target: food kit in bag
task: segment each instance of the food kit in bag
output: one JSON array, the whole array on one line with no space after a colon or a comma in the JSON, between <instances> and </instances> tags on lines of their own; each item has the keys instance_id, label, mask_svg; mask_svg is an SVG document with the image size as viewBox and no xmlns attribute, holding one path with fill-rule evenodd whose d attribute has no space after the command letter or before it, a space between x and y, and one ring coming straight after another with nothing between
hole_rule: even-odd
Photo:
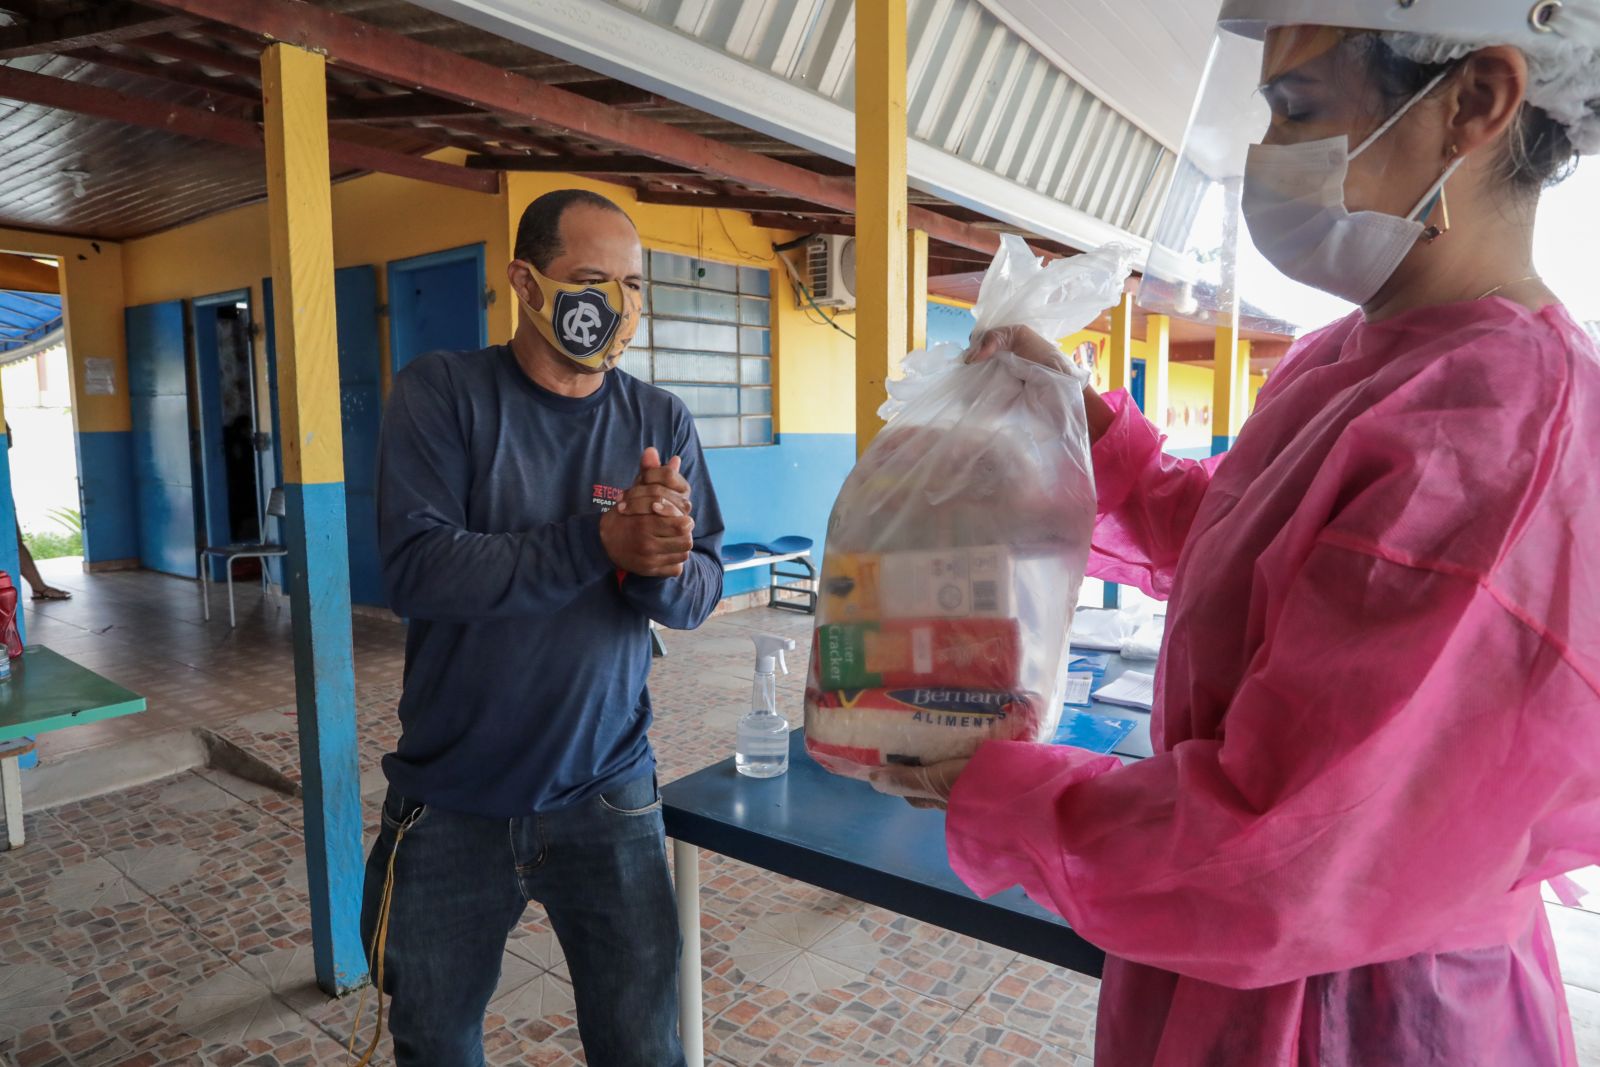
<instances>
[{"instance_id":1,"label":"food kit in bag","mask_svg":"<svg viewBox=\"0 0 1600 1067\"><path fill-rule=\"evenodd\" d=\"M1050 741L1061 721L1072 616L1086 566L1096 505L1083 393L1087 371L1054 371L1007 352L980 364L965 364L961 346L941 345L909 355L881 413L888 422L845 481L830 520L806 700L806 746L813 758L833 772L859 778L888 763L923 764L970 755L986 739ZM1006 237L981 286L974 337L1000 326L1024 325L1051 339L1082 329L1120 297L1130 264L1129 252L1112 248L1043 265L1018 238Z\"/></svg>"}]
</instances>

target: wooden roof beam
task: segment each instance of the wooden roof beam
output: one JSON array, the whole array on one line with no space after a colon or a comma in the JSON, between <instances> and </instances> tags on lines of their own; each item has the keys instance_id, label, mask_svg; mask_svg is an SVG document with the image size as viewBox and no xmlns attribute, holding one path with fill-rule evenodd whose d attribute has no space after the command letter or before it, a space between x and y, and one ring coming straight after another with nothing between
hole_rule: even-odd
<instances>
[{"instance_id":1,"label":"wooden roof beam","mask_svg":"<svg viewBox=\"0 0 1600 1067\"><path fill-rule=\"evenodd\" d=\"M77 11L0 28L0 60L44 53L59 53L192 28L196 20L189 16L155 15L130 3L111 3L85 11Z\"/></svg>"},{"instance_id":2,"label":"wooden roof beam","mask_svg":"<svg viewBox=\"0 0 1600 1067\"><path fill-rule=\"evenodd\" d=\"M666 206L699 207L761 213L790 213L817 216L852 216L851 212L790 198L718 193L706 194L655 191L646 189L637 194L641 202Z\"/></svg>"},{"instance_id":3,"label":"wooden roof beam","mask_svg":"<svg viewBox=\"0 0 1600 1067\"><path fill-rule=\"evenodd\" d=\"M341 100L330 104L328 121L340 123L360 122L373 123L411 122L480 116L481 112L471 106L423 94L406 94L368 99Z\"/></svg>"},{"instance_id":4,"label":"wooden roof beam","mask_svg":"<svg viewBox=\"0 0 1600 1067\"><path fill-rule=\"evenodd\" d=\"M105 67L140 76L169 86L175 84L200 89L212 97L201 106L218 106L241 117L254 117L261 107L260 93L247 86L210 77L180 63L164 64L130 54L115 52L102 47L73 49L64 54Z\"/></svg>"},{"instance_id":5,"label":"wooden roof beam","mask_svg":"<svg viewBox=\"0 0 1600 1067\"><path fill-rule=\"evenodd\" d=\"M125 93L0 65L0 97L263 152L263 132L258 124L196 108L134 97ZM375 171L487 193L498 192L498 175L332 138L329 142L330 163L336 168Z\"/></svg>"},{"instance_id":6,"label":"wooden roof beam","mask_svg":"<svg viewBox=\"0 0 1600 1067\"><path fill-rule=\"evenodd\" d=\"M162 35L137 40L130 45L147 52L182 61L200 67L247 79L257 85L260 80L260 66L257 58L218 48L209 47L191 40Z\"/></svg>"},{"instance_id":7,"label":"wooden roof beam","mask_svg":"<svg viewBox=\"0 0 1600 1067\"><path fill-rule=\"evenodd\" d=\"M762 228L805 233L830 234L845 236L854 236L854 218L829 218L799 217L787 214L769 213L751 213L752 224Z\"/></svg>"},{"instance_id":8,"label":"wooden roof beam","mask_svg":"<svg viewBox=\"0 0 1600 1067\"><path fill-rule=\"evenodd\" d=\"M297 0L253 0L247 5L231 0L153 0L162 8L232 26L271 40L287 42L327 54L330 63L381 80L468 103L516 122L533 122L588 141L605 143L738 184L854 213L855 201L853 181L823 176L758 153L720 143L643 116L601 104L581 96ZM920 209L909 210L907 224L941 240L991 254L1000 247L998 234Z\"/></svg>"},{"instance_id":9,"label":"wooden roof beam","mask_svg":"<svg viewBox=\"0 0 1600 1067\"><path fill-rule=\"evenodd\" d=\"M678 105L650 91L610 79L568 83L562 87L566 90L576 93L596 102L624 110L671 107Z\"/></svg>"},{"instance_id":10,"label":"wooden roof beam","mask_svg":"<svg viewBox=\"0 0 1600 1067\"><path fill-rule=\"evenodd\" d=\"M634 175L690 175L696 173L685 167L645 156L631 155L603 155L585 156L573 154L548 155L483 154L469 157L466 162L469 168L523 172Z\"/></svg>"}]
</instances>

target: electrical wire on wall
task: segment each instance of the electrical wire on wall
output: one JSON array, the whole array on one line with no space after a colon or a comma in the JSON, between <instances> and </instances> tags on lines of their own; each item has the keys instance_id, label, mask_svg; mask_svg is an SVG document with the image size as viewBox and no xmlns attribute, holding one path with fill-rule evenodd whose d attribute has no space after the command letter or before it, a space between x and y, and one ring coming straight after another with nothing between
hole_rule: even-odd
<instances>
[{"instance_id":1,"label":"electrical wire on wall","mask_svg":"<svg viewBox=\"0 0 1600 1067\"><path fill-rule=\"evenodd\" d=\"M808 320L816 324L829 326L854 341L856 336L839 324L834 316L830 316L815 301L812 293L797 269L784 253L802 246L814 238L817 234L807 234L790 241L773 245L774 252L790 277L797 305Z\"/></svg>"},{"instance_id":2,"label":"electrical wire on wall","mask_svg":"<svg viewBox=\"0 0 1600 1067\"><path fill-rule=\"evenodd\" d=\"M768 266L768 259L758 254L752 254L742 248L727 227L723 214L723 209L711 209L729 245L740 260L766 267Z\"/></svg>"}]
</instances>

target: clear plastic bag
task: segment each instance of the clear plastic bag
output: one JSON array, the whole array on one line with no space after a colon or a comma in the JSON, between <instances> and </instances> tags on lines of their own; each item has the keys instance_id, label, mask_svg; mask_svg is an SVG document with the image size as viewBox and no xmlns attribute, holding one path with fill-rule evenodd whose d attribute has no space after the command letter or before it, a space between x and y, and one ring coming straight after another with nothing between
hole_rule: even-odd
<instances>
[{"instance_id":1,"label":"clear plastic bag","mask_svg":"<svg viewBox=\"0 0 1600 1067\"><path fill-rule=\"evenodd\" d=\"M806 745L813 758L835 773L865 778L872 768L892 763L923 765L970 754L986 739L1050 741L1061 719L1072 614L1085 570L1096 507L1083 393L1087 370L1055 371L1006 353L979 364L964 364L959 346L942 345L909 355L882 411L888 423L844 483L830 520L806 702ZM1086 326L1120 297L1132 254L1116 247L1042 265L1019 239L1007 238L982 283L973 337L999 326L1027 325L1046 338L1062 337Z\"/></svg>"}]
</instances>

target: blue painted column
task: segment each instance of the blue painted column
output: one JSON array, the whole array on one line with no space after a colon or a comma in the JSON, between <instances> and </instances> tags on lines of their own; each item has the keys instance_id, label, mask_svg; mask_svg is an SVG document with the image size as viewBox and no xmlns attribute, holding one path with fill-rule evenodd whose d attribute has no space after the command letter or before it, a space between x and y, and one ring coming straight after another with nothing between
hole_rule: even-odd
<instances>
[{"instance_id":1,"label":"blue painted column","mask_svg":"<svg viewBox=\"0 0 1600 1067\"><path fill-rule=\"evenodd\" d=\"M292 602L298 724L315 966L319 987L337 996L366 980L366 961L359 928L363 864L338 366L324 57L292 46L275 43L261 55L277 372L287 516L288 590Z\"/></svg>"}]
</instances>

